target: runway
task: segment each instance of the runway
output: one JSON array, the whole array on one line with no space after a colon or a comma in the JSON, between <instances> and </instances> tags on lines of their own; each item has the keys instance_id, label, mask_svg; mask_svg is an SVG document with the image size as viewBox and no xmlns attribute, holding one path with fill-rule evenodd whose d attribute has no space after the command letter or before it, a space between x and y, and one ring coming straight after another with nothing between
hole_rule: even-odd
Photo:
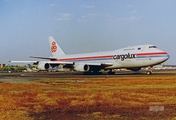
<instances>
[{"instance_id":1,"label":"runway","mask_svg":"<svg viewBox=\"0 0 176 120\"><path fill-rule=\"evenodd\" d=\"M105 73L104 73L101 75L84 75L83 73L75 72L32 72L26 73L28 72L16 73L0 73L0 81L5 82L27 82L38 79L45 78L104 78L109 77L107 78L116 77L139 77L152 76L150 77L157 76L176 76L176 70L163 70L161 71L153 71L153 73L152 75L148 75L144 72L146 71L138 72L124 71L116 72L116 74L114 75L109 75Z\"/></svg>"}]
</instances>

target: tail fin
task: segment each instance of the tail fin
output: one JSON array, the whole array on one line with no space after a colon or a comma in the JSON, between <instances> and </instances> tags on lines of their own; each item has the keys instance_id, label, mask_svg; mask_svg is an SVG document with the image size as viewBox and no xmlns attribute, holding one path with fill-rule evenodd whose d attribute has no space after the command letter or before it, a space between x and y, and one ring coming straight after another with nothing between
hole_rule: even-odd
<instances>
[{"instance_id":1,"label":"tail fin","mask_svg":"<svg viewBox=\"0 0 176 120\"><path fill-rule=\"evenodd\" d=\"M56 56L65 55L65 54L58 44L57 43L52 36L49 36L48 38L51 52L52 54L52 56Z\"/></svg>"}]
</instances>

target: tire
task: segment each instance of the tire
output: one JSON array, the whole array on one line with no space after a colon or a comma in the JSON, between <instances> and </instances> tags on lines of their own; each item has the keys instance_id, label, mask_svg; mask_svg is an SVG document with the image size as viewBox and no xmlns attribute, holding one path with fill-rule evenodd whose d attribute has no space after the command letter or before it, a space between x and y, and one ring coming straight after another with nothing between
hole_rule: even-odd
<instances>
[{"instance_id":1,"label":"tire","mask_svg":"<svg viewBox=\"0 0 176 120\"><path fill-rule=\"evenodd\" d=\"M147 71L146 73L147 75L151 75L153 73L151 71Z\"/></svg>"}]
</instances>

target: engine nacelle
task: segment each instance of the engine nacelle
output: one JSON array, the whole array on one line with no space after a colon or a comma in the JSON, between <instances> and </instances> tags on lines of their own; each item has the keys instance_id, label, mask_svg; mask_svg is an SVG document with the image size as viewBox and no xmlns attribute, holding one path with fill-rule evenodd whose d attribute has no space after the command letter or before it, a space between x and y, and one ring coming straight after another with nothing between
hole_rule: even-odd
<instances>
[{"instance_id":1,"label":"engine nacelle","mask_svg":"<svg viewBox=\"0 0 176 120\"><path fill-rule=\"evenodd\" d=\"M75 65L74 70L77 71L84 72L88 72L90 70L90 66L85 64L77 64L79 65Z\"/></svg>"},{"instance_id":2,"label":"engine nacelle","mask_svg":"<svg viewBox=\"0 0 176 120\"><path fill-rule=\"evenodd\" d=\"M47 62L42 61L41 60L38 64L37 68L40 70L48 70L50 66Z\"/></svg>"},{"instance_id":3,"label":"engine nacelle","mask_svg":"<svg viewBox=\"0 0 176 120\"><path fill-rule=\"evenodd\" d=\"M44 66L44 67L46 70L50 68L50 64L48 63L47 62Z\"/></svg>"}]
</instances>

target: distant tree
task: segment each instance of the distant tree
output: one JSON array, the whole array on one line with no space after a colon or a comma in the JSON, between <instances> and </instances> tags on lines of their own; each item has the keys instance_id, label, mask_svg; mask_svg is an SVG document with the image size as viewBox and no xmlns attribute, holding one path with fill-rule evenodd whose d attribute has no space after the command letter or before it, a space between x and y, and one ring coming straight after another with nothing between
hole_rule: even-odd
<instances>
[{"instance_id":1,"label":"distant tree","mask_svg":"<svg viewBox=\"0 0 176 120\"><path fill-rule=\"evenodd\" d=\"M0 69L2 71L21 71L26 70L26 66L22 66L14 65L9 65L5 66L1 68Z\"/></svg>"}]
</instances>

